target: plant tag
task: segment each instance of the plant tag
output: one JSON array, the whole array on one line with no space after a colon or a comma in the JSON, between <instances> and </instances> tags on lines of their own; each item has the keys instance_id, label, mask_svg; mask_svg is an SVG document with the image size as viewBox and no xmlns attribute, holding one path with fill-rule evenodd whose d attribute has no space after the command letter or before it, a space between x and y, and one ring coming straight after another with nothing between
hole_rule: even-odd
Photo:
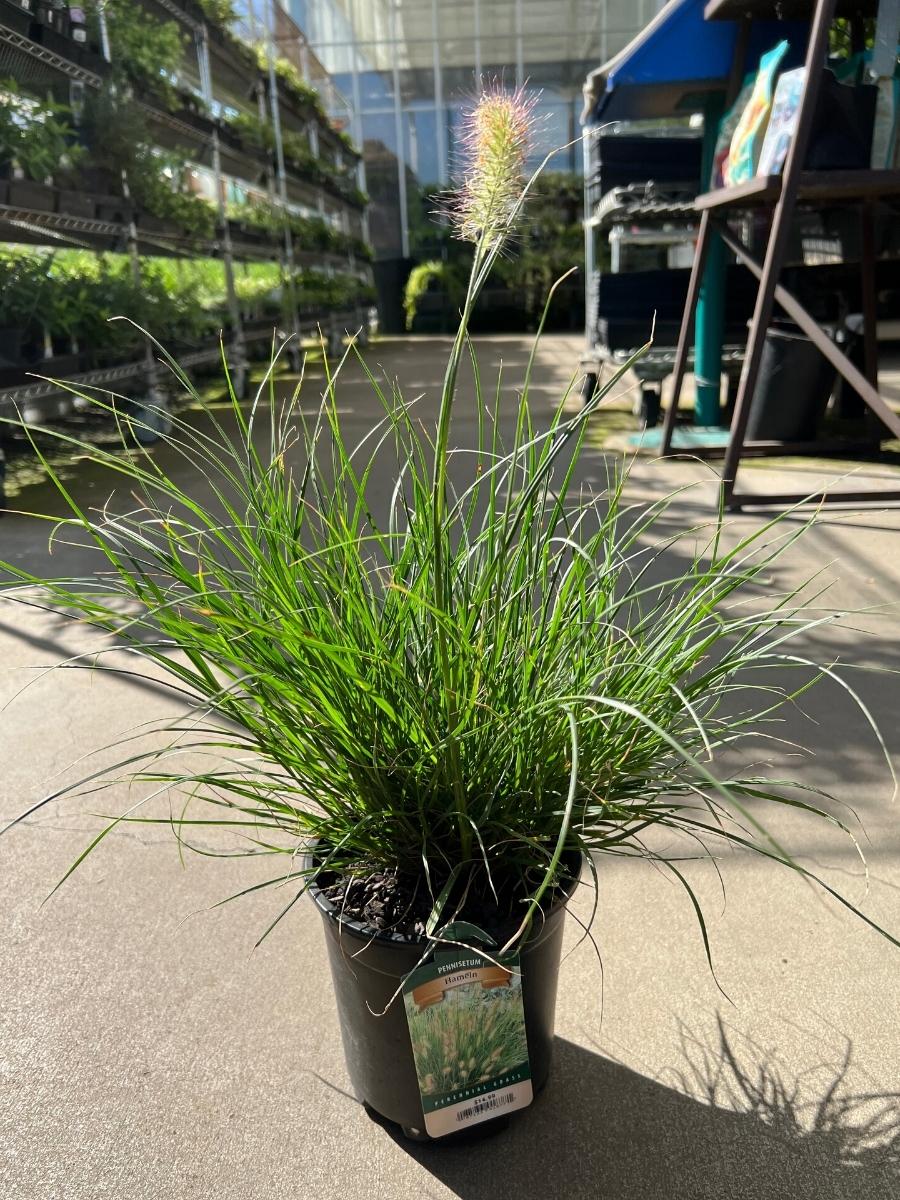
<instances>
[{"instance_id":1,"label":"plant tag","mask_svg":"<svg viewBox=\"0 0 900 1200\"><path fill-rule=\"evenodd\" d=\"M404 982L403 994L427 1134L435 1139L529 1105L533 1097L518 954L492 962L472 950L437 951L432 960L411 972Z\"/></svg>"}]
</instances>

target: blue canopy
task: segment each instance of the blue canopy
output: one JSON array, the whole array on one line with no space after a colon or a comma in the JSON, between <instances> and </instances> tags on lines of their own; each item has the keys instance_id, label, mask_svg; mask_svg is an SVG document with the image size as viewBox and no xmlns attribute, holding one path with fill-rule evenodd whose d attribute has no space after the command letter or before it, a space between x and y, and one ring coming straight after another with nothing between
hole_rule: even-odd
<instances>
[{"instance_id":1,"label":"blue canopy","mask_svg":"<svg viewBox=\"0 0 900 1200\"><path fill-rule=\"evenodd\" d=\"M587 124L603 121L657 119L700 110L707 93L726 91L738 37L738 22L727 20L704 20L704 0L670 0L654 19L617 55L589 75L584 87L585 105L581 120ZM747 48L747 71L755 70L761 55L786 37L792 46L784 68L800 65L809 29L809 22L783 21L753 21Z\"/></svg>"}]
</instances>

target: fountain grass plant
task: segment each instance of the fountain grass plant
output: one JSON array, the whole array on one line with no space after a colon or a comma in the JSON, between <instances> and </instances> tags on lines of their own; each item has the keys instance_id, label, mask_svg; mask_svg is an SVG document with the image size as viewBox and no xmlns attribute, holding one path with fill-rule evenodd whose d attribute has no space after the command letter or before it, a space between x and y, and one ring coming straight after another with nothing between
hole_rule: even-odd
<instances>
[{"instance_id":1,"label":"fountain grass plant","mask_svg":"<svg viewBox=\"0 0 900 1200\"><path fill-rule=\"evenodd\" d=\"M240 853L284 858L263 883L289 889L273 910L271 929L315 879L364 878L376 871L414 882L432 939L457 919L479 923L487 907L507 915L514 927L500 953L518 946L578 855L596 872L604 854L653 858L686 889L707 942L703 914L682 860L735 846L811 876L763 827L762 810L787 807L846 828L804 779L776 780L720 770L719 759L748 739L778 734L781 715L810 684L796 673L813 669L799 642L838 615L794 592L771 604L756 587L803 532L775 518L726 546L721 517L707 531L681 529L676 495L643 506L627 503L624 472L594 495L581 484L578 467L588 421L625 368L573 416L563 395L551 420L539 429L529 399L535 351L522 379L511 438L501 437L500 402L510 385L486 386L467 329L474 304L496 261L515 233L531 183L524 174L533 114L523 97L492 89L479 99L469 123L469 163L454 211L458 234L474 244L472 273L443 383L436 434L419 422L414 406L374 374L353 347L327 377L316 409L300 407L301 388L283 399L270 374L248 410L231 392L230 429L211 413L209 432L175 416L165 443L203 479L203 495L180 485L151 452L112 453L59 431L44 431L120 478L122 487L104 509L87 511L49 464L45 466L70 512L53 533L86 536L98 553L97 571L79 579L43 579L7 563L7 597L68 613L114 636L109 648L131 653L133 669L105 661L106 650L67 665L110 671L153 669L183 706L158 746L129 750L114 771L179 799L163 817L135 806L106 822L71 870L122 822L159 821L172 826L183 848L214 825L240 837ZM349 357L363 369L382 415L358 445L351 444L340 414L341 373ZM478 439L468 451L451 449L457 379L464 366L474 378ZM840 686L879 736L874 721L850 686L828 665L812 673ZM92 396L92 407L116 415L115 401ZM679 850L667 852L657 832L678 835ZM169 360L187 395L197 398L187 377ZM87 790L104 786L106 772L82 782ZM392 481L387 504L379 504L386 472ZM30 814L64 794L56 792L31 806Z\"/></svg>"}]
</instances>

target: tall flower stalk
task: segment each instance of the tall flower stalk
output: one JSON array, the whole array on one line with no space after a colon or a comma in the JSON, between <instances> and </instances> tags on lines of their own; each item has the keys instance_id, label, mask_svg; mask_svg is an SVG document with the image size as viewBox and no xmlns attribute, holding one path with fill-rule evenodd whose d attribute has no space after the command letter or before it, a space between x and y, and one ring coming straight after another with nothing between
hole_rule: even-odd
<instances>
[{"instance_id":1,"label":"tall flower stalk","mask_svg":"<svg viewBox=\"0 0 900 1200\"><path fill-rule=\"evenodd\" d=\"M509 94L496 84L482 95L465 119L461 141L463 152L461 184L451 203L450 216L460 239L474 243L474 253L464 305L443 381L435 446L431 499L434 540L433 582L435 608L451 617L452 598L447 588L446 571L449 532L445 526L447 506L447 465L449 441L458 374L467 339L472 311L497 256L515 231L528 193L525 171L534 128L534 99L526 97L523 88ZM460 838L464 856L471 858L473 839L465 791L458 766L457 729L459 716L452 650L443 622L438 623L436 634L440 667L447 704L448 750L457 803Z\"/></svg>"}]
</instances>

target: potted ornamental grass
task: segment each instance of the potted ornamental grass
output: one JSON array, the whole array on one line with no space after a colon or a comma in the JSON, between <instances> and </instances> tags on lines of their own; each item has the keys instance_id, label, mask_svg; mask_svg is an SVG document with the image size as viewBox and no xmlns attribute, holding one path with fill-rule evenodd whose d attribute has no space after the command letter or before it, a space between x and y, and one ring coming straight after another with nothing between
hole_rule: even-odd
<instances>
[{"instance_id":1,"label":"potted ornamental grass","mask_svg":"<svg viewBox=\"0 0 900 1200\"><path fill-rule=\"evenodd\" d=\"M249 407L233 398L228 422L172 418L168 455L189 461L199 485L186 491L146 449L116 453L44 431L119 477L121 485L101 511L84 510L45 459L69 513L54 533L95 547L98 569L81 579L43 579L6 566L8 598L52 607L111 635L108 648L131 653L125 668L104 649L71 665L151 673L168 681L181 709L158 743L126 746L118 770L150 794L102 826L71 871L122 822L160 821L174 828L181 849L220 824L225 854L280 855L282 865L246 891L272 887L272 912L261 938L308 895L322 914L350 1077L359 1097L377 1114L418 1138L443 1138L507 1116L530 1103L549 1075L561 937L567 903L579 885L595 893L606 854L650 856L684 888L706 943L706 926L682 859L734 846L809 876L763 829L763 809L785 806L835 824L830 807L799 779L775 781L733 767L744 740L778 733L779 712L809 685L807 655L791 645L833 616L792 593L767 606L758 587L801 532L775 520L726 545L719 519L708 533L684 530L686 554L672 555L673 496L642 506L627 503L621 473L594 494L577 471L588 422L615 378L574 415L564 397L543 426L535 422L528 399L535 353L517 383L482 380L467 324L496 260L513 245L533 181L524 174L534 114L521 94L483 93L469 116L464 178L451 210L456 230L474 246L471 274L444 376L436 429L349 348L367 378L378 417L359 444L349 442L340 409L342 364L326 368L324 393L312 405L279 393L271 372ZM475 380L477 444L453 450L457 382L463 369ZM499 399L515 396L511 433L500 430ZM94 793L110 772L82 782ZM90 402L122 419L111 400ZM169 359L188 396L192 386ZM29 814L59 797L35 800ZM152 807L171 795L170 812Z\"/></svg>"}]
</instances>

